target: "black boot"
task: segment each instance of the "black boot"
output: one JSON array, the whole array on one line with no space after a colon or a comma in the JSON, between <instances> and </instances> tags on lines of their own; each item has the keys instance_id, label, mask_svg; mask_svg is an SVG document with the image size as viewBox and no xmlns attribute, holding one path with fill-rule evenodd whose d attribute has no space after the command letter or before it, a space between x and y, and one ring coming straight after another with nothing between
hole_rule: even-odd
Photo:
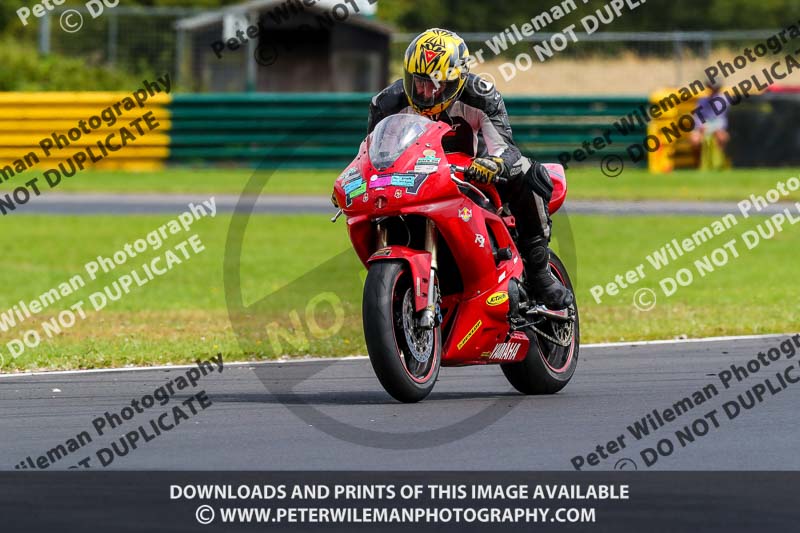
<instances>
[{"instance_id":1,"label":"black boot","mask_svg":"<svg viewBox=\"0 0 800 533\"><path fill-rule=\"evenodd\" d=\"M575 301L572 292L561 283L551 272L549 266L549 253L547 239L541 236L523 240L520 244L520 252L524 262L527 280L526 284L530 292L536 300L552 310L561 310L570 306Z\"/></svg>"}]
</instances>

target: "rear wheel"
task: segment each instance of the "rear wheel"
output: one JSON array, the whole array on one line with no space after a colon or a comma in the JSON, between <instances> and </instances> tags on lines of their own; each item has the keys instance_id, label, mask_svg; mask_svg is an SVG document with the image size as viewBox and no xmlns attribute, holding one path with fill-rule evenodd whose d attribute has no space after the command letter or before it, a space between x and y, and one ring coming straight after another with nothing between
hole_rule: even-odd
<instances>
[{"instance_id":1,"label":"rear wheel","mask_svg":"<svg viewBox=\"0 0 800 533\"><path fill-rule=\"evenodd\" d=\"M513 387L524 394L553 394L564 388L572 377L577 366L580 342L579 319L576 301L569 309L574 319L570 321L562 321L554 319L546 319L534 325L538 332L531 328L526 329L525 333L531 341L528 353L522 362L501 365L504 374ZM575 294L566 269L554 252L550 251L550 268L552 273L568 288Z\"/></svg>"},{"instance_id":2,"label":"rear wheel","mask_svg":"<svg viewBox=\"0 0 800 533\"><path fill-rule=\"evenodd\" d=\"M371 363L380 383L389 394L401 402L416 402L425 398L432 390L438 375L441 359L441 328L423 329L418 326L414 306L414 292L410 270L406 262L390 261L379 261L370 266L365 284L362 310L365 338Z\"/></svg>"}]
</instances>

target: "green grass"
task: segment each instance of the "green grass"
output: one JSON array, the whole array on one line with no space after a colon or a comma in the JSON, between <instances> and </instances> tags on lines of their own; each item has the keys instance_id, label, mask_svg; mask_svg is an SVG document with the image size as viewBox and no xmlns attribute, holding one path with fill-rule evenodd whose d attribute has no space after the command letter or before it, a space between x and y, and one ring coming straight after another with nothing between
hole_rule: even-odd
<instances>
[{"instance_id":1,"label":"green grass","mask_svg":"<svg viewBox=\"0 0 800 533\"><path fill-rule=\"evenodd\" d=\"M655 175L640 169L627 169L617 178L604 177L598 166L573 168L567 171L570 199L610 199L627 200L664 199L694 201L709 200L721 200L738 201L752 194L763 194L779 182L800 174L800 168L742 169L719 172L679 171L664 175ZM64 181L58 188L59 192L167 193L217 193L240 194L253 173L251 169L235 168L199 169L171 168L163 171L148 173L133 173L117 171L101 171L81 173ZM332 185L338 174L336 170L280 170L273 172L265 169L271 176L264 194L287 194L330 195ZM800 195L796 192L785 199L800 200Z\"/></svg>"},{"instance_id":2,"label":"green grass","mask_svg":"<svg viewBox=\"0 0 800 533\"><path fill-rule=\"evenodd\" d=\"M90 312L85 320L16 359L10 356L5 343L22 332L0 333L0 353L5 359L2 371L43 368L83 368L187 362L221 352L228 361L269 358L282 354L341 355L365 353L360 323L360 292L363 270L350 250L344 223L330 224L325 216L255 216L249 222L238 267L242 275L242 295L249 309L234 318L244 342L235 336L227 309L223 279L225 241L231 218L220 216L198 222L192 229L204 243L206 250L99 312ZM796 283L796 255L800 226L791 227L711 274L667 298L658 291L658 278L674 273L759 221L745 222L659 273L649 266L644 257L673 238L688 236L713 219L694 217L594 217L574 215L569 220L575 239L577 264L571 266L581 310L583 343L591 342L795 331L800 319L800 285ZM168 217L148 216L93 217L19 216L5 218L0 261L5 283L0 299L0 313L21 299L29 300L73 275L84 272L82 265L100 255L108 255L164 223ZM588 290L598 284L603 284L644 262L647 278L638 286L656 289L659 303L649 313L636 310L632 304L635 287L595 304ZM162 250L146 252L26 323L23 329L40 328L41 322L95 291L183 240L188 234L173 235ZM271 321L287 328L275 347L268 334ZM556 220L556 235L565 228L565 220Z\"/></svg>"},{"instance_id":3,"label":"green grass","mask_svg":"<svg viewBox=\"0 0 800 533\"><path fill-rule=\"evenodd\" d=\"M598 169L585 168L567 172L569 189L568 198L575 199L659 200L696 201L740 201L752 194L763 195L768 190L774 188L779 181L785 182L789 177L800 177L800 168L740 169L716 172L707 172L692 170L676 171L669 174L656 175L640 169L625 170L618 178L606 178ZM794 192L783 199L796 201L800 199L800 192Z\"/></svg>"},{"instance_id":4,"label":"green grass","mask_svg":"<svg viewBox=\"0 0 800 533\"><path fill-rule=\"evenodd\" d=\"M178 167L154 172L90 171L78 174L63 181L57 188L57 192L72 193L96 192L101 193L194 193L241 194L255 170L241 167L192 169ZM335 170L281 170L274 173L270 170L258 171L271 176L264 193L273 194L293 194L330 195L333 183L338 174Z\"/></svg>"}]
</instances>

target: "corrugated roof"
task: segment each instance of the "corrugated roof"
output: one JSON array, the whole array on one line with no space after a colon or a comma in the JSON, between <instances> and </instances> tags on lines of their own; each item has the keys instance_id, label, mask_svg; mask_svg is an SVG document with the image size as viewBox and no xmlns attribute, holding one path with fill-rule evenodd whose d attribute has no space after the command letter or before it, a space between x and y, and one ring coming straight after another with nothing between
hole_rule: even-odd
<instances>
[{"instance_id":1,"label":"corrugated roof","mask_svg":"<svg viewBox=\"0 0 800 533\"><path fill-rule=\"evenodd\" d=\"M267 8L274 7L287 2L287 0L250 0L245 2L206 12L193 16L177 20L174 27L178 30L186 30L190 31L204 28L213 24L221 23L226 14L244 14L263 11ZM360 26L373 31L386 34L392 33L393 29L385 24L358 14L353 14L346 19L337 23ZM327 11L337 4L341 4L343 2L328 0L318 0L316 4L309 6L303 6L304 10L321 13ZM349 2L347 8L351 9ZM286 23L291 24L290 20Z\"/></svg>"}]
</instances>

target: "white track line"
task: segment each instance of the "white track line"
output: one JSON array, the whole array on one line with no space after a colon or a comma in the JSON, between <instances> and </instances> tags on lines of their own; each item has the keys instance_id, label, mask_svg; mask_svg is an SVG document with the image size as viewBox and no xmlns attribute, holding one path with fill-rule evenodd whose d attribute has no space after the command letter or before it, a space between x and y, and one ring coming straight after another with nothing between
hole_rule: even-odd
<instances>
[{"instance_id":1,"label":"white track line","mask_svg":"<svg viewBox=\"0 0 800 533\"><path fill-rule=\"evenodd\" d=\"M26 372L0 374L0 379L27 376L47 376L100 373L122 372L126 372L148 370L156 371L161 370L177 370L193 368L197 366L195 363L191 365L171 365L149 366L136 366L117 368L52 371ZM368 356L345 356L343 357L317 358L297 358L281 360L269 360L237 362L223 362L223 368L228 367L236 367L269 364L279 364L313 362L338 361L357 360L368 359Z\"/></svg>"},{"instance_id":2,"label":"white track line","mask_svg":"<svg viewBox=\"0 0 800 533\"><path fill-rule=\"evenodd\" d=\"M741 340L752 340L790 336L795 334L787 333L783 334L746 335L738 336L724 336L689 339L658 340L584 344L580 348L592 348L678 344ZM0 379L20 377L46 376L122 372L141 371L176 370L193 368L197 365L164 365L160 366L146 366L100 369L57 371L25 372L0 374ZM270 364L284 364L316 362L366 360L368 356L358 355L354 356L322 358L297 358L282 360L272 360L224 363L224 367L235 367Z\"/></svg>"},{"instance_id":3,"label":"white track line","mask_svg":"<svg viewBox=\"0 0 800 533\"><path fill-rule=\"evenodd\" d=\"M751 340L789 336L796 335L796 333L777 333L773 334L751 335L729 336L723 336L700 338L674 339L668 340L628 341L607 343L581 344L581 348L611 347L628 346L673 344L710 342L734 340Z\"/></svg>"}]
</instances>

